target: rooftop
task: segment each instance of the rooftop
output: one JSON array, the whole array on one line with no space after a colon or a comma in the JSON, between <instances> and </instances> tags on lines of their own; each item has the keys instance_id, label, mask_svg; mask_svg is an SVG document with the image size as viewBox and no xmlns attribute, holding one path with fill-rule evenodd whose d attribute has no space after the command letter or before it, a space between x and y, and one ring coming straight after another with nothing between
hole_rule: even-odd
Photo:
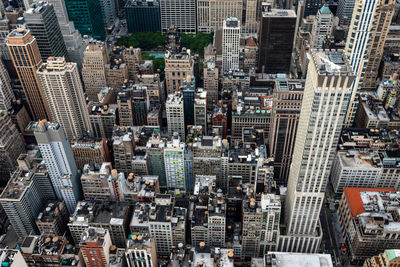
<instances>
[{"instance_id":1,"label":"rooftop","mask_svg":"<svg viewBox=\"0 0 400 267\"><path fill-rule=\"evenodd\" d=\"M351 68L345 55L342 50L313 50L312 55L313 60L316 67L320 75L353 75L353 72Z\"/></svg>"},{"instance_id":2,"label":"rooftop","mask_svg":"<svg viewBox=\"0 0 400 267\"><path fill-rule=\"evenodd\" d=\"M27 236L23 241L20 247L22 254L48 255L52 255L53 256L61 254L63 250L66 243L66 239L64 236L46 235L37 236L33 235Z\"/></svg>"},{"instance_id":3,"label":"rooftop","mask_svg":"<svg viewBox=\"0 0 400 267\"><path fill-rule=\"evenodd\" d=\"M265 256L266 266L277 267L291 267L295 266L300 267L333 267L332 259L330 254L311 254L301 253L279 252L269 252Z\"/></svg>"}]
</instances>

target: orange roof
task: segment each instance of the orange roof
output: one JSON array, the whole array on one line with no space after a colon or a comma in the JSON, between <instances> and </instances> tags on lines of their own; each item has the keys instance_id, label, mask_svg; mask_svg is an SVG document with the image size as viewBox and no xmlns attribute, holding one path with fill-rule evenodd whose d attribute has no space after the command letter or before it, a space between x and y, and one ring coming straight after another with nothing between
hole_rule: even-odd
<instances>
[{"instance_id":1,"label":"orange roof","mask_svg":"<svg viewBox=\"0 0 400 267\"><path fill-rule=\"evenodd\" d=\"M254 38L250 37L246 40L246 46L257 46L256 42L255 42Z\"/></svg>"},{"instance_id":2,"label":"orange roof","mask_svg":"<svg viewBox=\"0 0 400 267\"><path fill-rule=\"evenodd\" d=\"M344 193L353 218L357 218L357 215L361 214L365 211L363 205L363 203L361 197L360 192L364 191L381 192L395 192L397 191L393 188L371 188L345 187L344 189Z\"/></svg>"}]
</instances>

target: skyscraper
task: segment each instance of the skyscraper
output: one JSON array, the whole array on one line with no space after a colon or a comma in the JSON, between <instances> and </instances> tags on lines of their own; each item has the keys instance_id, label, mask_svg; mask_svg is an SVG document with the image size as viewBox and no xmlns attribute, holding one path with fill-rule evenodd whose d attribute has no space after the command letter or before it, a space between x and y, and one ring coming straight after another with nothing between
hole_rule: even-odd
<instances>
[{"instance_id":1,"label":"skyscraper","mask_svg":"<svg viewBox=\"0 0 400 267\"><path fill-rule=\"evenodd\" d=\"M166 32L172 24L181 32L186 33L195 33L197 29L196 26L196 0L160 0L161 27L162 32Z\"/></svg>"},{"instance_id":2,"label":"skyscraper","mask_svg":"<svg viewBox=\"0 0 400 267\"><path fill-rule=\"evenodd\" d=\"M68 54L68 58L70 62L74 62L78 64L78 68L81 69L82 65L83 53L87 45L87 41L83 39L81 34L76 30L73 22L69 20L68 14L64 0L48 0L48 3L52 4L54 8L60 28Z\"/></svg>"},{"instance_id":3,"label":"skyscraper","mask_svg":"<svg viewBox=\"0 0 400 267\"><path fill-rule=\"evenodd\" d=\"M155 32L161 30L160 11L159 1L149 0L131 0L126 2L125 9L125 15L126 13L128 31L129 33L140 32Z\"/></svg>"},{"instance_id":4,"label":"skyscraper","mask_svg":"<svg viewBox=\"0 0 400 267\"><path fill-rule=\"evenodd\" d=\"M50 178L57 196L59 200L64 200L69 212L73 213L77 202L81 197L81 187L78 172L71 148L69 143L65 136L63 129L59 123L51 123L43 120L33 125L34 133L36 139L50 176Z\"/></svg>"},{"instance_id":5,"label":"skyscraper","mask_svg":"<svg viewBox=\"0 0 400 267\"><path fill-rule=\"evenodd\" d=\"M66 136L68 140L82 137L86 134L91 131L91 125L83 93L83 89L76 63L67 63L63 57L56 57L58 58L49 57L47 63L44 63L38 71L39 79L47 102L49 106L50 113L53 120L59 122L64 130Z\"/></svg>"},{"instance_id":6,"label":"skyscraper","mask_svg":"<svg viewBox=\"0 0 400 267\"><path fill-rule=\"evenodd\" d=\"M14 123L13 123L5 110L0 110L0 183L2 186L6 185L11 173L16 169L17 165L17 159L22 152L23 154L25 147L22 137Z\"/></svg>"},{"instance_id":7,"label":"skyscraper","mask_svg":"<svg viewBox=\"0 0 400 267\"><path fill-rule=\"evenodd\" d=\"M46 2L39 1L32 4L30 8L24 14L25 23L28 29L30 30L32 35L36 38L40 53L44 62L51 56L62 57L68 57L67 51L61 31L53 5Z\"/></svg>"},{"instance_id":8,"label":"skyscraper","mask_svg":"<svg viewBox=\"0 0 400 267\"><path fill-rule=\"evenodd\" d=\"M0 60L0 110L7 110L11 108L11 103L15 98L14 94L12 90L10 82L11 82L9 75L1 59Z\"/></svg>"},{"instance_id":9,"label":"skyscraper","mask_svg":"<svg viewBox=\"0 0 400 267\"><path fill-rule=\"evenodd\" d=\"M222 56L223 60L222 65L223 72L234 70L239 70L239 57L240 35L240 18L230 17L223 21L222 44Z\"/></svg>"},{"instance_id":10,"label":"skyscraper","mask_svg":"<svg viewBox=\"0 0 400 267\"><path fill-rule=\"evenodd\" d=\"M166 102L166 109L168 129L168 133L169 137L172 137L176 131L179 135L180 135L181 139L185 139L185 135L184 112L184 107L182 94L177 92L178 93L168 95L168 98Z\"/></svg>"},{"instance_id":11,"label":"skyscraper","mask_svg":"<svg viewBox=\"0 0 400 267\"><path fill-rule=\"evenodd\" d=\"M356 3L354 7L352 18L347 37L345 52L356 78L352 87L352 94L345 121L345 126L350 128L353 124L358 105L359 93L362 88L367 89L375 89L379 65L382 58L384 45L394 11L396 1L392 0L385 1L385 0L374 1L368 0L364 0Z\"/></svg>"},{"instance_id":12,"label":"skyscraper","mask_svg":"<svg viewBox=\"0 0 400 267\"><path fill-rule=\"evenodd\" d=\"M239 19L241 21L242 16L243 12L243 0L210 0L209 7L210 8L209 15L210 22L209 23L210 31L215 31L219 29L222 29L224 20L230 17L234 17Z\"/></svg>"},{"instance_id":13,"label":"skyscraper","mask_svg":"<svg viewBox=\"0 0 400 267\"><path fill-rule=\"evenodd\" d=\"M48 200L54 200L55 198L54 192L51 185L48 172L43 163L42 159L29 157L27 154L21 154L18 158L18 167L12 175L7 186L2 192L0 196L0 203L4 209L17 235L22 238L32 233L38 233L38 228L35 222L38 215Z\"/></svg>"},{"instance_id":14,"label":"skyscraper","mask_svg":"<svg viewBox=\"0 0 400 267\"><path fill-rule=\"evenodd\" d=\"M79 244L80 250L81 248L83 258L87 266L107 266L110 260L110 248L112 245L112 243L109 231L104 229L98 228L89 228L83 232Z\"/></svg>"},{"instance_id":15,"label":"skyscraper","mask_svg":"<svg viewBox=\"0 0 400 267\"><path fill-rule=\"evenodd\" d=\"M209 21L210 21L209 16L210 18L210 10L209 6L210 4L210 0L196 0L197 7L197 31L204 32L210 32Z\"/></svg>"},{"instance_id":16,"label":"skyscraper","mask_svg":"<svg viewBox=\"0 0 400 267\"><path fill-rule=\"evenodd\" d=\"M187 77L187 80L183 82L182 90L184 114L184 119L185 125L193 125L194 123L194 106L196 89L196 85L194 76L192 77Z\"/></svg>"},{"instance_id":17,"label":"skyscraper","mask_svg":"<svg viewBox=\"0 0 400 267\"><path fill-rule=\"evenodd\" d=\"M107 85L105 70L105 64L107 64L109 60L108 58L107 49L104 43L99 41L93 41L89 43L84 52L82 74L86 94L89 100L98 101L97 96L100 90Z\"/></svg>"},{"instance_id":18,"label":"skyscraper","mask_svg":"<svg viewBox=\"0 0 400 267\"><path fill-rule=\"evenodd\" d=\"M268 5L263 5L262 18L261 16L259 35L259 48L258 67L257 71L263 73L288 73L290 68L296 24L296 13L292 10L273 9Z\"/></svg>"},{"instance_id":19,"label":"skyscraper","mask_svg":"<svg viewBox=\"0 0 400 267\"><path fill-rule=\"evenodd\" d=\"M100 5L103 18L103 22L105 27L108 28L113 26L116 20L117 15L116 14L115 1L113 0L100 0Z\"/></svg>"},{"instance_id":20,"label":"skyscraper","mask_svg":"<svg viewBox=\"0 0 400 267\"><path fill-rule=\"evenodd\" d=\"M351 85L354 79L353 73L344 54L340 51L330 51L314 50L309 64L298 128L294 149L293 160L289 174L288 189L285 211L285 221L287 225L287 236L281 236L279 251L308 252L317 252L323 234L318 227L319 217L331 168L342 127L351 92Z\"/></svg>"},{"instance_id":21,"label":"skyscraper","mask_svg":"<svg viewBox=\"0 0 400 267\"><path fill-rule=\"evenodd\" d=\"M171 141L167 142L167 145L164 150L164 158L167 187L170 189L179 189L184 191L186 187L185 181L184 160L184 148L185 144L181 140L179 135L176 133L172 136Z\"/></svg>"},{"instance_id":22,"label":"skyscraper","mask_svg":"<svg viewBox=\"0 0 400 267\"><path fill-rule=\"evenodd\" d=\"M94 0L82 0L84 1L76 0L67 0L65 1L68 12L69 18L74 22L75 26L79 31L83 35L88 35L96 39L100 40L104 40L106 36L104 23L103 21L100 3L100 1Z\"/></svg>"},{"instance_id":23,"label":"skyscraper","mask_svg":"<svg viewBox=\"0 0 400 267\"><path fill-rule=\"evenodd\" d=\"M246 6L245 23L243 27L245 33L248 34L256 34L258 30L258 24L260 15L261 1L257 0L247 0L246 2Z\"/></svg>"},{"instance_id":24,"label":"skyscraper","mask_svg":"<svg viewBox=\"0 0 400 267\"><path fill-rule=\"evenodd\" d=\"M339 0L338 3L337 13L336 14L339 19L340 23L340 25L349 25L351 21L353 11L354 7L355 0Z\"/></svg>"},{"instance_id":25,"label":"skyscraper","mask_svg":"<svg viewBox=\"0 0 400 267\"><path fill-rule=\"evenodd\" d=\"M36 72L42 64L42 60L38 46L35 37L32 36L30 30L19 28L12 31L8 36L8 40L7 45L14 65L25 94L31 114L35 120L49 118L49 112L39 80Z\"/></svg>"},{"instance_id":26,"label":"skyscraper","mask_svg":"<svg viewBox=\"0 0 400 267\"><path fill-rule=\"evenodd\" d=\"M274 158L274 179L280 183L286 183L288 178L290 166L292 161L293 150L302 102L304 90L304 80L288 80L277 80L275 86L273 94L273 101L272 116L269 135L269 156Z\"/></svg>"},{"instance_id":27,"label":"skyscraper","mask_svg":"<svg viewBox=\"0 0 400 267\"><path fill-rule=\"evenodd\" d=\"M164 154L165 142L161 139L160 135L157 130L149 140L146 145L147 160L147 164L149 169L149 173L152 175L157 175L159 178L160 187L166 188L167 184L166 185L165 171L164 158Z\"/></svg>"},{"instance_id":28,"label":"skyscraper","mask_svg":"<svg viewBox=\"0 0 400 267\"><path fill-rule=\"evenodd\" d=\"M183 83L187 79L188 75L190 77L194 75L194 62L193 58L189 49L185 49L178 53L171 53L168 49L165 55L165 82L167 89L167 94L171 94L175 93L175 91L179 90Z\"/></svg>"}]
</instances>

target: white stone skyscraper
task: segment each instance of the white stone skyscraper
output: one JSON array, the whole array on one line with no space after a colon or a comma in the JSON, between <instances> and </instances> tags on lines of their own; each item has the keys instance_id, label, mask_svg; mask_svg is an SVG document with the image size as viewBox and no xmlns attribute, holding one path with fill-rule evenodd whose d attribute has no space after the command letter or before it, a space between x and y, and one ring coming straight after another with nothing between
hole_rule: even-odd
<instances>
[{"instance_id":1,"label":"white stone skyscraper","mask_svg":"<svg viewBox=\"0 0 400 267\"><path fill-rule=\"evenodd\" d=\"M161 25L161 29L163 32L167 32L170 26L173 25L182 33L195 33L197 29L196 24L196 0L160 0Z\"/></svg>"},{"instance_id":2,"label":"white stone skyscraper","mask_svg":"<svg viewBox=\"0 0 400 267\"><path fill-rule=\"evenodd\" d=\"M57 196L59 200L64 200L68 209L71 214L73 213L77 202L81 197L81 187L78 172L70 144L66 138L63 130L60 124L56 122L52 123L43 120L33 125L34 133L37 142L52 183Z\"/></svg>"},{"instance_id":3,"label":"white stone skyscraper","mask_svg":"<svg viewBox=\"0 0 400 267\"><path fill-rule=\"evenodd\" d=\"M85 102L82 83L79 74L76 63L65 62L63 57L56 58L50 57L47 62L42 65L38 71L39 80L46 100L48 104L50 113L53 120L61 124L64 130L66 137L70 140L83 137L86 133L91 131L91 126L89 116Z\"/></svg>"},{"instance_id":4,"label":"white stone skyscraper","mask_svg":"<svg viewBox=\"0 0 400 267\"><path fill-rule=\"evenodd\" d=\"M322 235L319 225L319 217L331 168L351 93L351 87L354 76L346 58L342 51L333 51L313 50L310 60L296 138L292 163L289 175L287 197L285 203L285 221L287 225L287 236L280 236L279 251L303 252L314 253L318 250Z\"/></svg>"},{"instance_id":5,"label":"white stone skyscraper","mask_svg":"<svg viewBox=\"0 0 400 267\"><path fill-rule=\"evenodd\" d=\"M326 39L331 36L335 24L337 24L336 19L332 13L327 5L324 5L317 13L312 30L312 47L316 49L321 49L323 46Z\"/></svg>"},{"instance_id":6,"label":"white stone skyscraper","mask_svg":"<svg viewBox=\"0 0 400 267\"><path fill-rule=\"evenodd\" d=\"M223 71L235 70L239 70L239 62L240 40L240 20L234 17L230 17L223 21L222 44L222 57L223 61L222 63Z\"/></svg>"},{"instance_id":7,"label":"white stone skyscraper","mask_svg":"<svg viewBox=\"0 0 400 267\"><path fill-rule=\"evenodd\" d=\"M175 132L177 132L183 141L185 138L185 133L184 114L183 97L181 93L176 92L175 94L169 94L166 103L167 124L168 128L168 133L169 137L173 136Z\"/></svg>"},{"instance_id":8,"label":"white stone skyscraper","mask_svg":"<svg viewBox=\"0 0 400 267\"><path fill-rule=\"evenodd\" d=\"M379 67L383 54L383 50L385 42L389 29L395 8L396 0L361 0L355 3L346 43L345 52L356 78L352 87L352 95L346 116L345 123L345 127L351 127L353 124L358 105L358 100L361 89L370 89L375 90L376 86L376 80L378 73Z\"/></svg>"}]
</instances>

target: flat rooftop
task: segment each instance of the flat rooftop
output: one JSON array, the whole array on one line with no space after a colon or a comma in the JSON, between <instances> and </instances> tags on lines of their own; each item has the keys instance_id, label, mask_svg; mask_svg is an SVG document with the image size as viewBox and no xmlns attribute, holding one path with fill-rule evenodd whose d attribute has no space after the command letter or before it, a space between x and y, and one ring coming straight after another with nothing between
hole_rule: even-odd
<instances>
[{"instance_id":1,"label":"flat rooftop","mask_svg":"<svg viewBox=\"0 0 400 267\"><path fill-rule=\"evenodd\" d=\"M314 50L312 53L312 57L317 68L319 75L353 75L353 72L343 51L341 50Z\"/></svg>"},{"instance_id":2,"label":"flat rooftop","mask_svg":"<svg viewBox=\"0 0 400 267\"><path fill-rule=\"evenodd\" d=\"M271 266L276 267L294 267L292 266L301 267L333 267L332 259L330 254L311 254L301 253L279 252L269 252L266 256L268 266L268 259L272 260L271 261Z\"/></svg>"}]
</instances>

